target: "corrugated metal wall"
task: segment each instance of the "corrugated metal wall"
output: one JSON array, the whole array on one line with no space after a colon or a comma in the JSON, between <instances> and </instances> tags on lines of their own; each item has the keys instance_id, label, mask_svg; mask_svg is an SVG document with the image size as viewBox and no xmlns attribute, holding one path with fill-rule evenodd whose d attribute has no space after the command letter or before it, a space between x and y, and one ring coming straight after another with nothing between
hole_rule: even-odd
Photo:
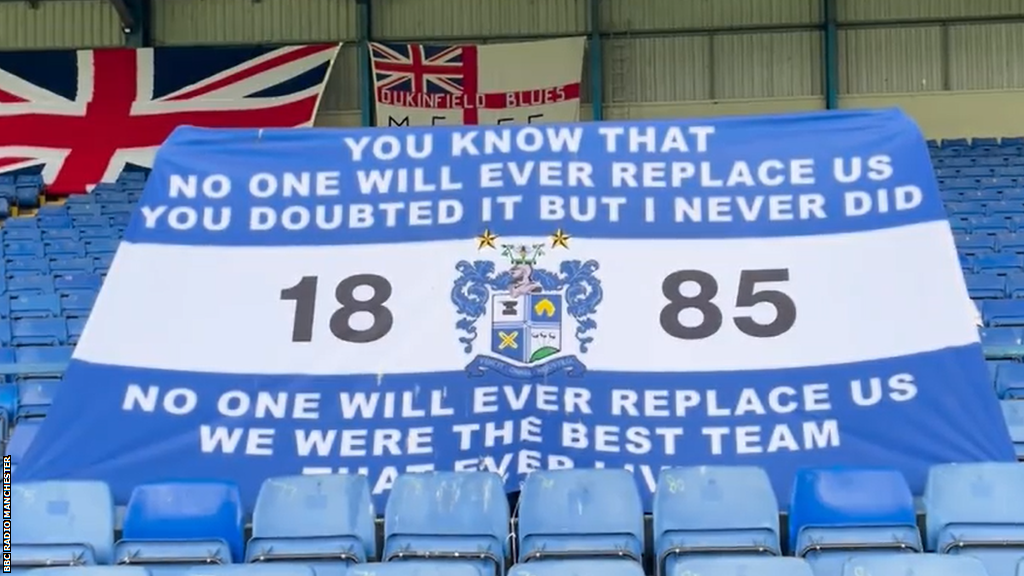
<instances>
[{"instance_id":1,"label":"corrugated metal wall","mask_svg":"<svg viewBox=\"0 0 1024 576\"><path fill-rule=\"evenodd\" d=\"M373 11L372 34L375 39L390 40L446 39L481 39L498 37L571 35L584 33L586 29L586 2L582 0L429 0L372 0L371 6Z\"/></svg>"},{"instance_id":2,"label":"corrugated metal wall","mask_svg":"<svg viewBox=\"0 0 1024 576\"><path fill-rule=\"evenodd\" d=\"M61 48L106 47L124 45L124 39L118 17L108 1L104 0L54 0L39 3L35 9L28 2L0 2L0 50Z\"/></svg>"}]
</instances>

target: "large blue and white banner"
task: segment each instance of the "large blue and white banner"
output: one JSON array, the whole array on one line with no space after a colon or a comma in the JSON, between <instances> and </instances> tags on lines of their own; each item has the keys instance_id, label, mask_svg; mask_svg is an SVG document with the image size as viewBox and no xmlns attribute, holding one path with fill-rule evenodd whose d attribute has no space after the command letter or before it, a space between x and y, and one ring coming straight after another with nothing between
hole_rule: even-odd
<instances>
[{"instance_id":1,"label":"large blue and white banner","mask_svg":"<svg viewBox=\"0 0 1024 576\"><path fill-rule=\"evenodd\" d=\"M920 491L927 466L939 462L1014 459L1012 447L988 379L948 224L936 191L925 144L915 125L897 110L766 117L509 127L337 130L178 130L159 151L152 176L77 349L64 386L18 473L20 479L87 478L108 480L123 501L134 484L161 479L198 477L236 480L251 503L262 480L275 474L357 472L369 475L376 494L384 496L396 475L406 471L490 469L503 474L511 491L531 469L571 467L627 467L650 490L661 467L700 464L764 465L784 496L797 467L812 465L868 465L900 468Z\"/></svg>"}]
</instances>

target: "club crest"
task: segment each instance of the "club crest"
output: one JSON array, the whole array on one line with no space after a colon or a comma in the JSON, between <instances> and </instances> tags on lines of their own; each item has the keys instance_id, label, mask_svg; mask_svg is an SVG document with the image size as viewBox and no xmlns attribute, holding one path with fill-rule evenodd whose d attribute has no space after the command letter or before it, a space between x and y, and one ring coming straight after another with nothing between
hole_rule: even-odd
<instances>
[{"instance_id":1,"label":"club crest","mask_svg":"<svg viewBox=\"0 0 1024 576\"><path fill-rule=\"evenodd\" d=\"M568 250L570 237L560 229L546 242L498 243L498 236L486 229L476 240L477 248L487 259L459 261L456 265L457 276L450 297L459 316L455 326L461 333L459 341L470 360L466 371L472 376L481 376L490 371L509 377L527 379L562 372L574 377L582 376L586 369L579 357L587 353L597 327L594 315L603 298L601 283L595 274L599 268L598 261L573 259L556 260L557 253ZM478 350L480 336L489 336L489 350Z\"/></svg>"}]
</instances>

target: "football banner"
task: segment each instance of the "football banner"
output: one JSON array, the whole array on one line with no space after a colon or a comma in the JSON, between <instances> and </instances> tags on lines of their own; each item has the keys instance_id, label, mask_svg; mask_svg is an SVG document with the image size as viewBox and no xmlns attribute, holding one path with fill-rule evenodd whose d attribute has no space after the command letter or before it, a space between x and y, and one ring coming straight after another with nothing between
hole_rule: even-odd
<instances>
[{"instance_id":1,"label":"football banner","mask_svg":"<svg viewBox=\"0 0 1024 576\"><path fill-rule=\"evenodd\" d=\"M376 124L380 126L480 125L573 122L579 119L580 89L585 39L581 37L506 44L472 45L443 45L370 43L376 98Z\"/></svg>"},{"instance_id":2,"label":"football banner","mask_svg":"<svg viewBox=\"0 0 1024 576\"><path fill-rule=\"evenodd\" d=\"M708 120L360 130L177 130L164 145L67 372L65 384L17 472L18 479L77 478L107 480L122 502L135 484L169 478L220 478L238 481L251 504L263 479L276 475L357 472L368 475L379 498L401 472L431 470L494 470L515 490L525 474L541 468L626 467L649 494L662 466L745 464L765 467L783 499L801 466L861 465L899 468L918 492L932 463L1015 459L1011 443L988 377L949 227L938 196L925 144L915 125L899 111L860 111Z\"/></svg>"},{"instance_id":3,"label":"football banner","mask_svg":"<svg viewBox=\"0 0 1024 576\"><path fill-rule=\"evenodd\" d=\"M113 181L128 163L150 168L156 150L177 126L260 128L311 126L339 47L340 43L275 47L165 47L157 48L0 52L0 172L41 171L50 193L64 194L83 193L93 184Z\"/></svg>"}]
</instances>

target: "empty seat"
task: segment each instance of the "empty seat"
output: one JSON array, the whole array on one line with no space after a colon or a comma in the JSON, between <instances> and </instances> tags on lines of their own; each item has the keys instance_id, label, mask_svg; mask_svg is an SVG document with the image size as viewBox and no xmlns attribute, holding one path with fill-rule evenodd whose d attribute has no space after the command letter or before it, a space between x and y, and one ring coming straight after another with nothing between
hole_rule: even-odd
<instances>
[{"instance_id":1,"label":"empty seat","mask_svg":"<svg viewBox=\"0 0 1024 576\"><path fill-rule=\"evenodd\" d=\"M969 294L972 299L993 299L1004 298L1006 295L1007 280L1005 276L1001 276L993 273L980 273L965 276L965 279Z\"/></svg>"},{"instance_id":2,"label":"empty seat","mask_svg":"<svg viewBox=\"0 0 1024 576\"><path fill-rule=\"evenodd\" d=\"M857 557L847 561L843 567L842 576L989 576L981 562L974 558L932 554L902 554L897 555Z\"/></svg>"},{"instance_id":3,"label":"empty seat","mask_svg":"<svg viewBox=\"0 0 1024 576\"><path fill-rule=\"evenodd\" d=\"M997 253L999 254L980 255L975 258L974 262L976 269L979 273L989 273L1006 274L1024 271L1024 256L1011 253Z\"/></svg>"},{"instance_id":4,"label":"empty seat","mask_svg":"<svg viewBox=\"0 0 1024 576\"><path fill-rule=\"evenodd\" d=\"M967 235L959 235L954 238L957 249L960 253L967 254L976 254L981 252L992 251L996 249L996 240L995 236L984 234L969 234Z\"/></svg>"},{"instance_id":5,"label":"empty seat","mask_svg":"<svg viewBox=\"0 0 1024 576\"><path fill-rule=\"evenodd\" d=\"M831 576L840 572L843 564L847 559L864 555L920 552L923 548L916 522L913 496L905 479L897 469L845 468L806 468L798 471L793 487L789 521L790 549L795 556L807 559L816 574Z\"/></svg>"},{"instance_id":6,"label":"empty seat","mask_svg":"<svg viewBox=\"0 0 1024 576\"><path fill-rule=\"evenodd\" d=\"M246 562L301 562L313 565L319 575L331 574L341 576L349 564L369 562L377 557L375 533L375 514L367 477L359 475L318 475L270 478L263 482L255 504L252 523L252 536L246 548Z\"/></svg>"},{"instance_id":7,"label":"empty seat","mask_svg":"<svg viewBox=\"0 0 1024 576\"><path fill-rule=\"evenodd\" d=\"M1014 232L1012 233L1003 233L996 236L996 240L1000 251L1007 252L1021 253L1024 249L1024 232Z\"/></svg>"},{"instance_id":8,"label":"empty seat","mask_svg":"<svg viewBox=\"0 0 1024 576\"><path fill-rule=\"evenodd\" d=\"M66 328L68 336L68 345L76 345L81 337L86 324L86 318L82 317L66 318ZM2 337L2 330L0 330L0 337ZM0 321L0 326L2 326L2 321Z\"/></svg>"},{"instance_id":9,"label":"empty seat","mask_svg":"<svg viewBox=\"0 0 1024 576\"><path fill-rule=\"evenodd\" d=\"M23 419L45 416L48 412L60 382L51 380L26 380L18 383L18 401L17 416L19 423L26 421Z\"/></svg>"},{"instance_id":10,"label":"empty seat","mask_svg":"<svg viewBox=\"0 0 1024 576\"><path fill-rule=\"evenodd\" d=\"M60 301L63 312L65 317L87 317L95 303L97 294L95 292L89 293L80 292L82 293L69 293L63 296Z\"/></svg>"},{"instance_id":11,"label":"empty seat","mask_svg":"<svg viewBox=\"0 0 1024 576\"><path fill-rule=\"evenodd\" d=\"M996 328L984 328L979 330L979 334L986 359L1018 359L1024 356L1024 345L1020 328L998 327Z\"/></svg>"},{"instance_id":12,"label":"empty seat","mask_svg":"<svg viewBox=\"0 0 1024 576\"><path fill-rule=\"evenodd\" d=\"M68 340L67 327L64 318L27 318L29 319L13 320L11 324L12 330L12 343L16 346L28 346L65 345Z\"/></svg>"},{"instance_id":13,"label":"empty seat","mask_svg":"<svg viewBox=\"0 0 1024 576\"><path fill-rule=\"evenodd\" d=\"M29 569L26 573L35 576L151 576L151 572L146 567L128 566L75 566L73 567L52 567Z\"/></svg>"},{"instance_id":14,"label":"empty seat","mask_svg":"<svg viewBox=\"0 0 1024 576\"><path fill-rule=\"evenodd\" d=\"M454 561L471 561L483 574L502 574L511 551L509 535L509 509L501 478L495 474L484 472L433 472L401 475L396 479L386 505L384 523L383 561L432 558Z\"/></svg>"},{"instance_id":15,"label":"empty seat","mask_svg":"<svg viewBox=\"0 0 1024 576\"><path fill-rule=\"evenodd\" d=\"M807 561L799 558L785 557L769 557L747 556L743 557L690 557L680 560L673 572L667 573L667 576L813 576L812 568Z\"/></svg>"},{"instance_id":16,"label":"empty seat","mask_svg":"<svg viewBox=\"0 0 1024 576\"><path fill-rule=\"evenodd\" d=\"M509 576L644 576L643 568L635 562L618 560L585 560L571 559L569 560L550 560L525 564L517 564L510 569ZM351 576L363 576L354 572ZM792 576L805 576L799 573ZM746 576L757 576L752 573ZM358 568L353 570L358 573Z\"/></svg>"},{"instance_id":17,"label":"empty seat","mask_svg":"<svg viewBox=\"0 0 1024 576\"><path fill-rule=\"evenodd\" d=\"M98 291L102 283L102 277L97 274L83 273L74 273L70 274L65 274L57 276L54 280L54 286L57 291L76 290Z\"/></svg>"},{"instance_id":18,"label":"empty seat","mask_svg":"<svg viewBox=\"0 0 1024 576\"><path fill-rule=\"evenodd\" d=\"M347 576L481 576L477 568L467 563L437 562L426 560L410 560L402 562L370 563L353 565L346 572Z\"/></svg>"},{"instance_id":19,"label":"empty seat","mask_svg":"<svg viewBox=\"0 0 1024 576\"><path fill-rule=\"evenodd\" d=\"M90 255L95 255L112 254L116 252L119 242L120 241L109 239L94 239L87 242L85 248Z\"/></svg>"},{"instance_id":20,"label":"empty seat","mask_svg":"<svg viewBox=\"0 0 1024 576\"><path fill-rule=\"evenodd\" d=\"M50 262L50 269L54 274L60 274L93 273L95 268L94 263L94 259L90 257L78 258L55 259Z\"/></svg>"},{"instance_id":21,"label":"empty seat","mask_svg":"<svg viewBox=\"0 0 1024 576\"><path fill-rule=\"evenodd\" d=\"M43 259L32 256L19 256L8 259L5 265L6 271L9 276L17 274L20 275L45 275L50 274L50 270L49 262Z\"/></svg>"},{"instance_id":22,"label":"empty seat","mask_svg":"<svg viewBox=\"0 0 1024 576\"><path fill-rule=\"evenodd\" d=\"M996 392L999 397L1005 399L1024 399L1024 364L1013 362L1001 364L996 374L995 385Z\"/></svg>"},{"instance_id":23,"label":"empty seat","mask_svg":"<svg viewBox=\"0 0 1024 576\"><path fill-rule=\"evenodd\" d=\"M568 470L536 471L527 476L522 488L519 503L519 561L524 562L537 559L574 557L585 558L623 558L640 562L644 548L643 508L636 482L630 473L621 469L573 469Z\"/></svg>"},{"instance_id":24,"label":"empty seat","mask_svg":"<svg viewBox=\"0 0 1024 576\"><path fill-rule=\"evenodd\" d=\"M61 315L61 306L59 297L55 294L15 294L10 300L10 304L11 318L15 319L30 318L49 318Z\"/></svg>"},{"instance_id":25,"label":"empty seat","mask_svg":"<svg viewBox=\"0 0 1024 576\"><path fill-rule=\"evenodd\" d=\"M984 307L984 314L985 324L992 327L1009 326L1024 326L1024 300L989 300Z\"/></svg>"},{"instance_id":26,"label":"empty seat","mask_svg":"<svg viewBox=\"0 0 1024 576\"><path fill-rule=\"evenodd\" d=\"M665 470L660 473L653 503L653 527L654 549L657 560L656 573L672 574L677 563L685 561L688 555L705 553L739 555L781 555L778 503L766 472L762 468L739 466L731 467L701 466Z\"/></svg>"},{"instance_id":27,"label":"empty seat","mask_svg":"<svg viewBox=\"0 0 1024 576\"><path fill-rule=\"evenodd\" d=\"M933 466L929 472L924 498L928 550L939 553L972 556L981 560L990 576L1015 576L1017 563L1024 559L1024 500L1021 496L1021 488L1024 484L1024 467L1016 463L978 463L974 464L949 464Z\"/></svg>"},{"instance_id":28,"label":"empty seat","mask_svg":"<svg viewBox=\"0 0 1024 576\"><path fill-rule=\"evenodd\" d=\"M76 240L47 240L44 244L46 255L50 257L61 257L65 258L82 257L85 255L85 246Z\"/></svg>"},{"instance_id":29,"label":"empty seat","mask_svg":"<svg viewBox=\"0 0 1024 576\"><path fill-rule=\"evenodd\" d=\"M1015 451L1018 460L1024 460L1024 402L1013 400L1001 400L1000 403L1005 422L1006 422Z\"/></svg>"},{"instance_id":30,"label":"empty seat","mask_svg":"<svg viewBox=\"0 0 1024 576\"><path fill-rule=\"evenodd\" d=\"M109 564L112 557L114 522L114 504L109 487L104 482L90 481L45 481L37 482L14 483L11 493L12 517L17 518L11 525L13 567L24 568L51 566L75 566Z\"/></svg>"},{"instance_id":31,"label":"empty seat","mask_svg":"<svg viewBox=\"0 0 1024 576\"><path fill-rule=\"evenodd\" d=\"M268 564L264 565L236 564L201 566L191 567L184 571L175 571L177 575L184 576L315 576L315 572L310 566L292 563L286 564Z\"/></svg>"},{"instance_id":32,"label":"empty seat","mask_svg":"<svg viewBox=\"0 0 1024 576\"><path fill-rule=\"evenodd\" d=\"M12 456L12 463L15 467L20 464L22 458L27 451L39 429L40 420L36 419L30 420L23 420L16 425L6 446L6 454Z\"/></svg>"},{"instance_id":33,"label":"empty seat","mask_svg":"<svg viewBox=\"0 0 1024 576\"><path fill-rule=\"evenodd\" d=\"M133 490L125 511L122 540L115 545L115 557L118 564L147 565L176 564L181 565L228 564L243 560L242 509L238 487L230 483L197 481L193 482L182 481L139 485Z\"/></svg>"},{"instance_id":34,"label":"empty seat","mask_svg":"<svg viewBox=\"0 0 1024 576\"><path fill-rule=\"evenodd\" d=\"M54 293L54 282L52 277L48 276L37 275L35 276L26 276L10 278L7 281L7 292L10 294L29 294Z\"/></svg>"},{"instance_id":35,"label":"empty seat","mask_svg":"<svg viewBox=\"0 0 1024 576\"><path fill-rule=\"evenodd\" d=\"M982 235L987 236L1007 231L1012 229L1012 226L1004 214L999 216L971 216L969 219L969 225L973 235L976 236Z\"/></svg>"}]
</instances>

